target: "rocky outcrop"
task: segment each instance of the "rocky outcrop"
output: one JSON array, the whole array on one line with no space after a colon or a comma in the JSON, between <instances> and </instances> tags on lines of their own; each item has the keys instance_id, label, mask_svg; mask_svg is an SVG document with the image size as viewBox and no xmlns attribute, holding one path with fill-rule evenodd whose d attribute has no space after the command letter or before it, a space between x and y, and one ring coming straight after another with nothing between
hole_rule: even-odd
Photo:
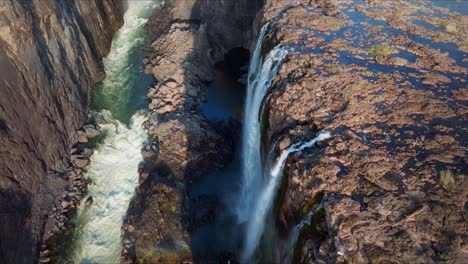
<instances>
[{"instance_id":1,"label":"rocky outcrop","mask_svg":"<svg viewBox=\"0 0 468 264\"><path fill-rule=\"evenodd\" d=\"M266 107L264 136L267 147L280 137L284 140L278 145L284 148L295 142L308 139L313 131L330 130L333 137L315 148L291 155L284 173L285 178L280 195L276 215L276 223L279 237L285 238L323 194L327 194L323 212L316 215L312 225L303 229L297 240L294 263L431 263L447 261L451 263L464 263L468 260L466 180L467 129L466 51L467 17L432 2L373 1L269 1L264 9L263 19L271 22L271 32L266 41L270 47L280 44L289 49L290 53L273 85Z\"/></svg>"},{"instance_id":2,"label":"rocky outcrop","mask_svg":"<svg viewBox=\"0 0 468 264\"><path fill-rule=\"evenodd\" d=\"M165 1L165 5L161 10L157 10L146 26L148 33L153 39L148 51L148 57L145 61L145 72L154 76L158 81L157 86L150 88L147 96L151 103L149 107L153 114L145 124L153 141L153 146L144 150L147 155L151 148L156 154L149 155L141 174L141 183L135 200L129 208L128 223L125 227L127 242L123 250L124 262L144 261L150 263L183 263L199 258L215 258L218 256L193 256L191 250L190 232L194 225L200 225L187 212L195 210L189 202L187 196L192 180L221 168L232 159L233 146L231 133L225 133L230 125L209 121L200 110L200 105L208 83L214 80L214 64L223 60L226 53L231 49L240 47L249 48L252 37L252 25L256 12L260 7L259 1L243 1L173 0Z\"/></svg>"},{"instance_id":3,"label":"rocky outcrop","mask_svg":"<svg viewBox=\"0 0 468 264\"><path fill-rule=\"evenodd\" d=\"M38 250L37 242L41 240L47 215L52 211L52 205L63 191L67 181L71 146L79 140L80 136L76 132L83 124L86 118L93 85L104 77L102 58L108 52L114 31L122 25L124 6L121 0L63 1L42 0L24 1L7 0L0 3L0 70L2 74L0 81L0 212L0 262L5 263L32 263L37 258Z\"/></svg>"}]
</instances>

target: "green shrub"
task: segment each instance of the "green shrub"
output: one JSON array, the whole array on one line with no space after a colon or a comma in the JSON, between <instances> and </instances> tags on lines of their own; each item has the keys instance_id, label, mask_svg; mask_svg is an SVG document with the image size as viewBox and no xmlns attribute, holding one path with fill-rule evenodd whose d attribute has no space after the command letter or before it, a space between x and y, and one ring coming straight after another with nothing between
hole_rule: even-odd
<instances>
[{"instance_id":1,"label":"green shrub","mask_svg":"<svg viewBox=\"0 0 468 264\"><path fill-rule=\"evenodd\" d=\"M162 137L166 137L170 134L166 131L162 130L160 131L159 132L159 136Z\"/></svg>"},{"instance_id":2,"label":"green shrub","mask_svg":"<svg viewBox=\"0 0 468 264\"><path fill-rule=\"evenodd\" d=\"M445 170L440 172L440 183L445 190L450 190L452 186L455 182L452 172L449 170Z\"/></svg>"},{"instance_id":3,"label":"green shrub","mask_svg":"<svg viewBox=\"0 0 468 264\"><path fill-rule=\"evenodd\" d=\"M379 44L381 45L376 45L369 50L369 54L378 60L383 60L387 59L389 55L398 53L398 50L397 50L390 46L385 44Z\"/></svg>"}]
</instances>

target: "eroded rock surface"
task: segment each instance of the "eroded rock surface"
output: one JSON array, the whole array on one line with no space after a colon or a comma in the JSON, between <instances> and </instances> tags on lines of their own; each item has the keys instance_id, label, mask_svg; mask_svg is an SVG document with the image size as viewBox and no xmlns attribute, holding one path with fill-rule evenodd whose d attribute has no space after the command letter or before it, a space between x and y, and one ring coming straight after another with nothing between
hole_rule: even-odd
<instances>
[{"instance_id":1,"label":"eroded rock surface","mask_svg":"<svg viewBox=\"0 0 468 264\"><path fill-rule=\"evenodd\" d=\"M151 118L144 124L151 138L154 154L148 155L144 166L141 170L141 183L135 200L130 206L127 225L123 227L127 241L123 250L123 262L128 263L140 261L151 263L188 263L194 261L217 261L218 256L193 256L191 249L190 232L193 228L210 222L199 219L190 213L197 211L194 207L213 207L209 198L201 201L189 201L187 196L192 180L198 178L223 167L233 158L232 130L229 132L229 125L208 120L200 110L200 103L206 91L208 83L213 81L215 63L223 60L226 53L231 49L239 47L249 48L252 37L252 26L255 15L260 6L259 1L170 0L165 2L165 6L156 11L146 26L149 35L152 39L151 45L147 48L148 57L145 61L145 72L154 76L159 81L154 87L150 88L147 95L150 102Z\"/></svg>"},{"instance_id":2,"label":"eroded rock surface","mask_svg":"<svg viewBox=\"0 0 468 264\"><path fill-rule=\"evenodd\" d=\"M118 0L66 1L28 1L5 0L0 2L0 175L0 263L32 263L37 259L38 249L37 243L41 238L47 216L58 197L63 191L68 179L69 158L71 146L79 140L86 139L75 132L82 126L86 118L92 89L95 83L104 77L102 59L109 50L114 31L123 24L123 2Z\"/></svg>"},{"instance_id":3,"label":"eroded rock surface","mask_svg":"<svg viewBox=\"0 0 468 264\"><path fill-rule=\"evenodd\" d=\"M264 135L267 146L282 135L285 139L280 146L307 139L307 131L331 130L332 137L317 148L291 155L285 170L285 178L276 215L278 233L284 238L305 216L310 208L323 193L328 194L323 213L313 226L304 229L299 237L293 260L298 263L428 263L447 261L451 263L466 263L468 259L466 155L467 151L467 90L466 77L468 73L466 48L467 32L466 16L431 1L376 1L284 1L267 3L263 13L264 20L271 22L271 32L266 39L269 48L280 44L289 49L290 53L273 85L264 120L265 124Z\"/></svg>"}]
</instances>

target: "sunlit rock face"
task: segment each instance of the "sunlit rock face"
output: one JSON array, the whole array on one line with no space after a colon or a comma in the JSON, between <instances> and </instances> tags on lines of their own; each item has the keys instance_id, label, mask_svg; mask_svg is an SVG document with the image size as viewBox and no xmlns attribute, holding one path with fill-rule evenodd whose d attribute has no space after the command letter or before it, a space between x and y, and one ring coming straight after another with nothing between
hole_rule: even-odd
<instances>
[{"instance_id":1,"label":"sunlit rock face","mask_svg":"<svg viewBox=\"0 0 468 264\"><path fill-rule=\"evenodd\" d=\"M315 215L311 225L301 231L297 240L274 253L277 262L282 262L290 249L295 248L293 256L295 263L326 262L383 262L387 261L428 263L446 260L463 263L467 259L465 222L466 212L466 106L466 12L466 3L453 1L375 1L268 1L263 12L265 21L271 21L272 33L267 41L272 48L278 44L294 49L282 65L265 106L265 126L262 134L267 148L280 138L279 151L316 131L327 130L331 132L331 138L319 147L292 155L285 166L283 185L279 194L275 224L278 236L285 241L323 194L328 194L323 211Z\"/></svg>"},{"instance_id":2,"label":"sunlit rock face","mask_svg":"<svg viewBox=\"0 0 468 264\"><path fill-rule=\"evenodd\" d=\"M113 0L79 1L18 1L8 0L0 2L0 69L1 73L0 84L0 190L0 261L6 263L32 263L37 256L37 243L42 235L44 223L53 202L63 189L65 181L62 176L68 165L69 148L77 139L75 132L84 123L90 103L90 97L93 85L104 77L102 59L108 52L114 31L123 24L124 1Z\"/></svg>"}]
</instances>

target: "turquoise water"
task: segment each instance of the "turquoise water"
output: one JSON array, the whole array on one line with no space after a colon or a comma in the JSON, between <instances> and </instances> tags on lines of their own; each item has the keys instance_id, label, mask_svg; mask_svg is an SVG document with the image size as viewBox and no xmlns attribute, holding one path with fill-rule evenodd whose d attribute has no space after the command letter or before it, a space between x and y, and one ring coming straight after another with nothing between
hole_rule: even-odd
<instances>
[{"instance_id":1,"label":"turquoise water","mask_svg":"<svg viewBox=\"0 0 468 264\"><path fill-rule=\"evenodd\" d=\"M154 1L130 1L129 8L125 16L125 25L118 31L114 37L111 50L109 54L104 60L106 76L105 80L96 87L93 98L92 107L93 111L98 112L109 109L114 119L128 125L133 114L140 109L146 109L148 104L146 97L148 86L152 84L153 80L151 76L145 74L141 63L146 56L141 48L145 41L144 25L154 8L148 5Z\"/></svg>"},{"instance_id":2,"label":"turquoise water","mask_svg":"<svg viewBox=\"0 0 468 264\"><path fill-rule=\"evenodd\" d=\"M145 56L141 48L145 40L144 25L156 6L157 1L129 1L129 5L124 17L125 23L121 29L115 34L110 52L104 60L106 79L96 87L90 119L99 119L106 122L98 122L101 130L107 135L94 151L90 163L84 176L92 183L88 185L88 190L83 201L91 197L94 201L92 205L86 207L83 202L77 209L77 214L74 220L75 230L71 239L70 246L63 252L64 260L60 263L119 263L122 245L121 230L128 206L138 185L138 164L142 162L141 149L147 137L142 125L146 117L139 110L147 108L148 103L145 96L148 86L153 81L151 77L144 75L142 61Z\"/></svg>"}]
</instances>

